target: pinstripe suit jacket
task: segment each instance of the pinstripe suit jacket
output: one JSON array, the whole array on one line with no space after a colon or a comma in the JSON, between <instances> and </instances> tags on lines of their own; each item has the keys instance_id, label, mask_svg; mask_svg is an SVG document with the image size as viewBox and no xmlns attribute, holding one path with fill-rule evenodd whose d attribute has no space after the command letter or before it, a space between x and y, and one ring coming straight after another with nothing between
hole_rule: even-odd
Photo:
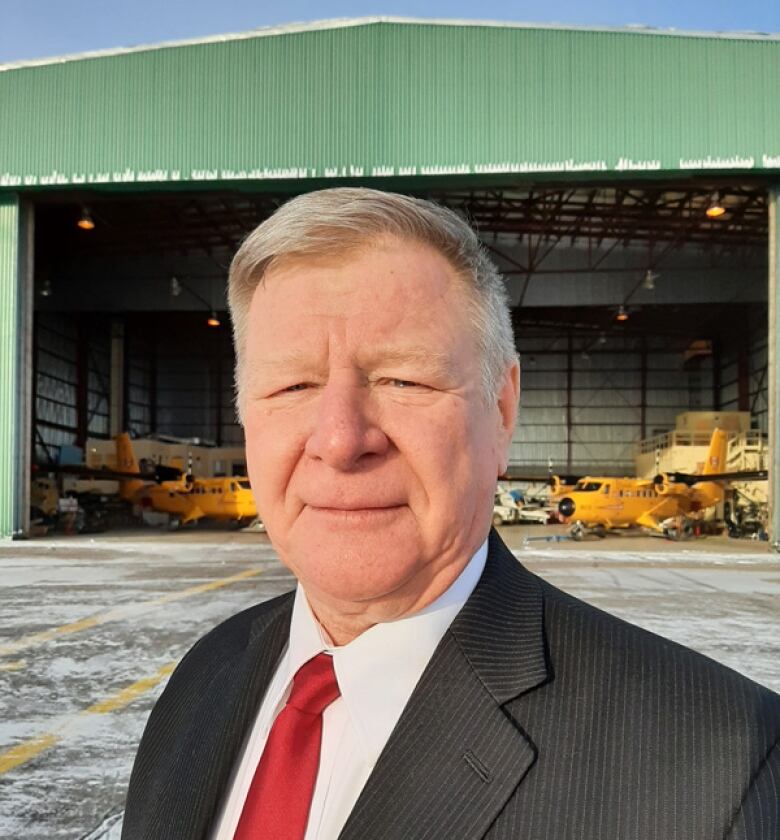
<instances>
[{"instance_id":1,"label":"pinstripe suit jacket","mask_svg":"<svg viewBox=\"0 0 780 840\"><path fill-rule=\"evenodd\" d=\"M525 570L492 531L485 571L476 589L440 643L339 837L345 840L780 840L780 697L708 659L600 611L560 591ZM293 602L291 593L234 616L198 642L179 665L150 717L132 770L122 840L206 840L232 767L286 641Z\"/></svg>"}]
</instances>

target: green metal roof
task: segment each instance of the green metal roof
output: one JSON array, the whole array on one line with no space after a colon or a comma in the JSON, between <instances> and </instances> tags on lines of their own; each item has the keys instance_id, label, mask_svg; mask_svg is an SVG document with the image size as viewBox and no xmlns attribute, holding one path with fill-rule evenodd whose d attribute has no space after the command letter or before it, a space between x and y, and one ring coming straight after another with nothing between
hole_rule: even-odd
<instances>
[{"instance_id":1,"label":"green metal roof","mask_svg":"<svg viewBox=\"0 0 780 840\"><path fill-rule=\"evenodd\" d=\"M485 24L368 20L260 31L239 36L0 68L0 189L157 183L297 181L307 179L521 176L531 178L679 173L780 171L780 38L749 35L676 34L654 31L598 30Z\"/></svg>"}]
</instances>

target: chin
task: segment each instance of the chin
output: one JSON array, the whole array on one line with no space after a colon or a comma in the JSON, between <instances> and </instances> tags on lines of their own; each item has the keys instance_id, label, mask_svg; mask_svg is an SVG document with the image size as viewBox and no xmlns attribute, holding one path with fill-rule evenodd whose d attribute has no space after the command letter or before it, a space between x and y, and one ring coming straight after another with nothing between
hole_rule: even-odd
<instances>
[{"instance_id":1,"label":"chin","mask_svg":"<svg viewBox=\"0 0 780 840\"><path fill-rule=\"evenodd\" d=\"M333 600L359 602L390 597L416 575L425 565L421 544L417 535L397 526L384 531L373 531L340 533L325 529L300 529L300 534L294 533L295 527L289 534L281 557L303 585Z\"/></svg>"}]
</instances>

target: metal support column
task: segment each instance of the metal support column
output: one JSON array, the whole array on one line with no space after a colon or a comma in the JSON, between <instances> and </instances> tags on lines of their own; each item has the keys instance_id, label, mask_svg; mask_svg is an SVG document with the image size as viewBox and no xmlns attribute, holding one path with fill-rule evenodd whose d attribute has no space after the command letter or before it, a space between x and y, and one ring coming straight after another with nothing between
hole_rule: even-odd
<instances>
[{"instance_id":1,"label":"metal support column","mask_svg":"<svg viewBox=\"0 0 780 840\"><path fill-rule=\"evenodd\" d=\"M214 368L214 374L213 383L215 399L215 424L216 430L215 437L216 445L220 448L223 444L222 419L223 406L222 401L223 394L222 393L223 386L222 375L222 343L220 340L221 336L218 332L213 338L214 351L212 361Z\"/></svg>"},{"instance_id":2,"label":"metal support column","mask_svg":"<svg viewBox=\"0 0 780 840\"><path fill-rule=\"evenodd\" d=\"M114 437L126 429L125 419L125 345L124 322L119 319L113 319L111 323L110 372L109 435Z\"/></svg>"},{"instance_id":3,"label":"metal support column","mask_svg":"<svg viewBox=\"0 0 780 840\"><path fill-rule=\"evenodd\" d=\"M641 338L640 361L641 372L640 395L640 440L646 439L647 435L647 401L648 359L647 339L643 334Z\"/></svg>"},{"instance_id":4,"label":"metal support column","mask_svg":"<svg viewBox=\"0 0 780 840\"><path fill-rule=\"evenodd\" d=\"M571 474L573 469L573 357L573 337L570 331L567 336L567 364L566 417L566 440L567 444L566 467L567 473Z\"/></svg>"},{"instance_id":5,"label":"metal support column","mask_svg":"<svg viewBox=\"0 0 780 840\"><path fill-rule=\"evenodd\" d=\"M88 436L89 416L89 332L87 317L83 314L79 314L77 322L76 372L76 445L85 449Z\"/></svg>"},{"instance_id":6,"label":"metal support column","mask_svg":"<svg viewBox=\"0 0 780 840\"><path fill-rule=\"evenodd\" d=\"M32 208L23 204L16 194L0 194L0 537L26 534L29 530L30 451L32 390L31 365L32 354L33 266L33 223Z\"/></svg>"},{"instance_id":7,"label":"metal support column","mask_svg":"<svg viewBox=\"0 0 780 840\"><path fill-rule=\"evenodd\" d=\"M712 410L718 413L721 409L722 395L721 393L722 383L722 347L720 339L715 336L712 340Z\"/></svg>"},{"instance_id":8,"label":"metal support column","mask_svg":"<svg viewBox=\"0 0 780 840\"><path fill-rule=\"evenodd\" d=\"M737 411L750 411L750 379L749 356L748 342L742 337L738 350L737 363Z\"/></svg>"},{"instance_id":9,"label":"metal support column","mask_svg":"<svg viewBox=\"0 0 780 840\"><path fill-rule=\"evenodd\" d=\"M768 338L768 373L769 443L771 455L769 481L769 519L771 544L775 551L780 551L780 446L780 412L778 412L778 395L780 395L780 366L777 355L779 347L778 338L780 331L780 290L780 185L769 189L769 270L768 287L769 309Z\"/></svg>"}]
</instances>

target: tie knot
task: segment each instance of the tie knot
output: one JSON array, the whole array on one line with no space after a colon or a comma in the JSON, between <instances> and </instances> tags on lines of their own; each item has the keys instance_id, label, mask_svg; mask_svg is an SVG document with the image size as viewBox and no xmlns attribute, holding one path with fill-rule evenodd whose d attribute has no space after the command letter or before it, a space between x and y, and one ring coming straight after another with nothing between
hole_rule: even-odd
<instances>
[{"instance_id":1,"label":"tie knot","mask_svg":"<svg viewBox=\"0 0 780 840\"><path fill-rule=\"evenodd\" d=\"M287 705L309 714L320 715L328 705L340 696L340 692L334 669L332 656L324 653L320 653L301 667L294 676L292 689Z\"/></svg>"}]
</instances>

